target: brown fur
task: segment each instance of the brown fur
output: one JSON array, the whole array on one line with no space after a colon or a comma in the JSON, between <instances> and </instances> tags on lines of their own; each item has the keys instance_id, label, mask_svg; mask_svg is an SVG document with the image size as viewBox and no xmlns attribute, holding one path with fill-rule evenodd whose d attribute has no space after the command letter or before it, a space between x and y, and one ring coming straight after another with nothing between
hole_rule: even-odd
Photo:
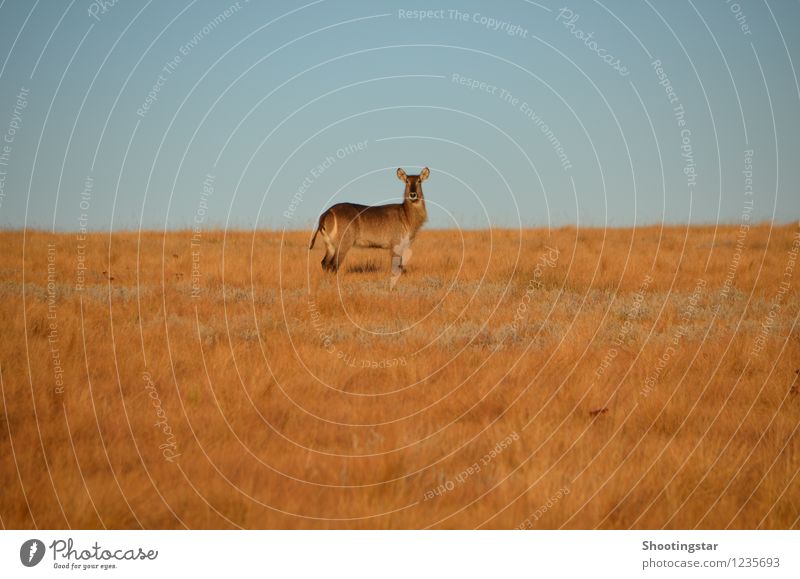
<instances>
[{"instance_id":1,"label":"brown fur","mask_svg":"<svg viewBox=\"0 0 800 579\"><path fill-rule=\"evenodd\" d=\"M321 262L324 270L335 272L340 268L349 250L354 246L389 249L394 259L398 259L402 269L410 254L409 247L419 229L427 221L427 213L421 184L431 173L426 167L419 175L408 175L401 169L397 170L397 177L406 183L403 203L370 206L348 203L340 203L331 207L320 216L318 226L312 237L309 249L313 249L317 234L322 235L327 251Z\"/></svg>"}]
</instances>

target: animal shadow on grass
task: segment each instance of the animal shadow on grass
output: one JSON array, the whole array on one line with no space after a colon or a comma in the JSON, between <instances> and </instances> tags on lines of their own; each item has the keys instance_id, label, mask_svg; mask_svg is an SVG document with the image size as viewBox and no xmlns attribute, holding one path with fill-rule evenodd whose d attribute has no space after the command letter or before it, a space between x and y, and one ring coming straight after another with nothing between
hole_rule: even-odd
<instances>
[{"instance_id":1,"label":"animal shadow on grass","mask_svg":"<svg viewBox=\"0 0 800 579\"><path fill-rule=\"evenodd\" d=\"M378 272L381 268L379 264L371 261L366 261L368 262L351 265L347 267L347 273L361 274Z\"/></svg>"}]
</instances>

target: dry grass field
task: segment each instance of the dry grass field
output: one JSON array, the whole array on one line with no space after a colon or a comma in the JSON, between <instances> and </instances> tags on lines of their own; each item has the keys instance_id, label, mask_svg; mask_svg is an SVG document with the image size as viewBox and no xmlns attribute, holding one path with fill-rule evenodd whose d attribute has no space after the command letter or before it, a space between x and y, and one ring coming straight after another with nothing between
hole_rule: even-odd
<instances>
[{"instance_id":1,"label":"dry grass field","mask_svg":"<svg viewBox=\"0 0 800 579\"><path fill-rule=\"evenodd\" d=\"M75 235L12 231L0 233L0 315L4 335L0 343L0 521L5 528L800 528L800 379L798 226L754 226L462 231L422 230L407 271L390 290L390 257L379 250L354 250L338 276L320 271L321 249L307 250L309 232L170 232Z\"/></svg>"}]
</instances>

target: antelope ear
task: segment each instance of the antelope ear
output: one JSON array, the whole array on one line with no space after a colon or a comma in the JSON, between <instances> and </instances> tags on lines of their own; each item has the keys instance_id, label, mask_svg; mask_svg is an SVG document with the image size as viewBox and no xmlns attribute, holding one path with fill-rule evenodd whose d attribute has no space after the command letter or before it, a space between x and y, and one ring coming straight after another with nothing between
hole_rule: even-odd
<instances>
[{"instance_id":1,"label":"antelope ear","mask_svg":"<svg viewBox=\"0 0 800 579\"><path fill-rule=\"evenodd\" d=\"M402 168L398 168L397 171L397 176L400 180L405 181L407 181L407 176L405 172Z\"/></svg>"},{"instance_id":2,"label":"antelope ear","mask_svg":"<svg viewBox=\"0 0 800 579\"><path fill-rule=\"evenodd\" d=\"M419 176L420 177L420 181L424 181L425 180L429 177L430 173L430 172L429 168L425 167L421 172Z\"/></svg>"}]
</instances>

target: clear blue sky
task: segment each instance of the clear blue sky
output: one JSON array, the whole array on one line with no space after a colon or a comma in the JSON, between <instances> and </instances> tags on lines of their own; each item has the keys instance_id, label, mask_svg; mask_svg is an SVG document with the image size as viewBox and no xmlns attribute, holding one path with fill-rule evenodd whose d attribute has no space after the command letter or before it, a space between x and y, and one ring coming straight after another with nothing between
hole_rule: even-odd
<instances>
[{"instance_id":1,"label":"clear blue sky","mask_svg":"<svg viewBox=\"0 0 800 579\"><path fill-rule=\"evenodd\" d=\"M738 222L750 203L754 219L784 222L800 218L800 70L800 3L771 1L530 2L526 1L435 3L380 1L259 2L141 2L127 0L106 3L5 0L0 7L0 227L76 230L83 217L92 230L190 227L197 217L205 227L309 228L326 205L345 200L374 204L398 200L403 191L394 169L432 168L425 190L432 227L541 226L628 226L633 224Z\"/></svg>"}]
</instances>

